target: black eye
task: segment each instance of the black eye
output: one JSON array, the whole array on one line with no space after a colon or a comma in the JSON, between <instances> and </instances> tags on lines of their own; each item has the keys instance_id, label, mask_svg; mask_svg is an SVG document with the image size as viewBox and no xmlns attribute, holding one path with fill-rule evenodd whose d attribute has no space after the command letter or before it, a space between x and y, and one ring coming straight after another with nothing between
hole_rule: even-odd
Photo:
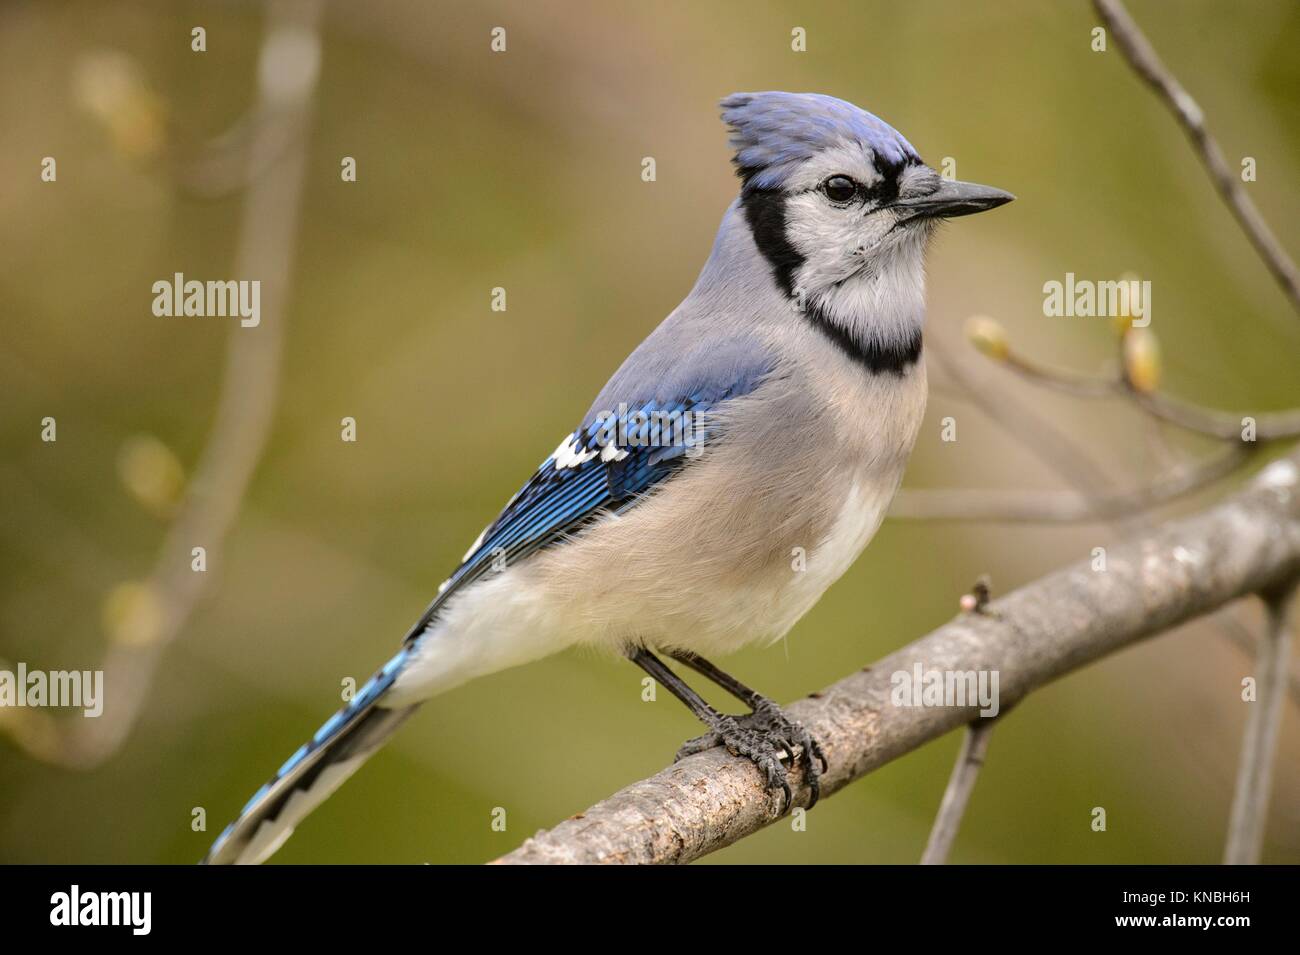
<instances>
[{"instance_id":1,"label":"black eye","mask_svg":"<svg viewBox=\"0 0 1300 955\"><path fill-rule=\"evenodd\" d=\"M842 175L836 175L830 177L821 184L820 189L832 202L843 203L850 201L857 194L858 188L857 183L849 177Z\"/></svg>"}]
</instances>

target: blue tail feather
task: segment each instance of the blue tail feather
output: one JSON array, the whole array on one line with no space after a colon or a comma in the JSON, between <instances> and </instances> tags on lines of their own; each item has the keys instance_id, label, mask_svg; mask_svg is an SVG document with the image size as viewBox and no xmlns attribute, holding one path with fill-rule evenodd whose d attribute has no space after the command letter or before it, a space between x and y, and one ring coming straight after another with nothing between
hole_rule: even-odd
<instances>
[{"instance_id":1,"label":"blue tail feather","mask_svg":"<svg viewBox=\"0 0 1300 955\"><path fill-rule=\"evenodd\" d=\"M275 775L250 798L237 818L219 836L203 861L209 863L258 862L271 854L292 831L294 825L330 793L373 751L378 748L415 707L388 710L377 705L394 683L411 651L405 646L359 689L351 701L327 720L314 735L280 766Z\"/></svg>"}]
</instances>

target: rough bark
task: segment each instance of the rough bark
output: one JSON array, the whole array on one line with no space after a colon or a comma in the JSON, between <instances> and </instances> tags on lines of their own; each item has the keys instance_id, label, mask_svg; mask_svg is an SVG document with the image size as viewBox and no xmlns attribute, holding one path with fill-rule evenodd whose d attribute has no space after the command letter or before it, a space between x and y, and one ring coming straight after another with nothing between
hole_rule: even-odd
<instances>
[{"instance_id":1,"label":"rough bark","mask_svg":"<svg viewBox=\"0 0 1300 955\"><path fill-rule=\"evenodd\" d=\"M977 707L902 707L891 704L891 674L921 664L926 670L998 670L1003 711L1040 686L1129 645L1207 613L1245 595L1278 590L1300 576L1300 452L1267 467L1242 490L1204 512L1163 525L1108 550L1105 572L1094 571L1090 557L993 601L984 614L963 615L882 660L787 708L819 738L831 765L822 782L823 799L859 777L976 718ZM758 771L747 761L713 750L682 760L650 778L636 782L584 812L534 836L497 862L511 864L584 863L686 863L740 840L778 819L776 799L763 788ZM809 793L794 770L795 804L806 806Z\"/></svg>"}]
</instances>

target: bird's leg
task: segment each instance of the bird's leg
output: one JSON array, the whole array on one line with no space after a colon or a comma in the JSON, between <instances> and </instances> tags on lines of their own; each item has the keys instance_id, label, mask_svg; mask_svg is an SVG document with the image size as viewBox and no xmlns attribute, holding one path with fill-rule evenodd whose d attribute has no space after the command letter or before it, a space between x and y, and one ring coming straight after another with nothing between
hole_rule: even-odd
<instances>
[{"instance_id":1,"label":"bird's leg","mask_svg":"<svg viewBox=\"0 0 1300 955\"><path fill-rule=\"evenodd\" d=\"M719 712L713 708L664 663L644 647L631 647L626 652L627 656L687 706L710 730L708 737L715 740L709 746L724 745L734 755L750 759L764 775L769 790L781 790L784 797L782 812L791 808L793 797L787 778L787 771L780 758L783 748L789 749L788 742L769 730L742 724L742 720ZM679 752L678 759L687 753Z\"/></svg>"},{"instance_id":2,"label":"bird's leg","mask_svg":"<svg viewBox=\"0 0 1300 955\"><path fill-rule=\"evenodd\" d=\"M699 673L751 708L752 713L737 720L739 725L766 731L781 740L793 759L796 755L795 746L810 789L809 809L818 801L820 791L819 778L829 767L819 744L801 724L791 718L772 700L747 686L698 655L687 651L669 650L671 657ZM679 752L678 759L724 743L715 731L687 742Z\"/></svg>"}]
</instances>

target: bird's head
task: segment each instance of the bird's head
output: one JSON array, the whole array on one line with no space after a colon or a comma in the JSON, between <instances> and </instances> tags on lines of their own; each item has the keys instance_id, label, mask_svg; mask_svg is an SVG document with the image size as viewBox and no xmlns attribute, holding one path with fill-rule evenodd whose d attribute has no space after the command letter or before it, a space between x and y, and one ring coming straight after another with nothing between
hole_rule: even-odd
<instances>
[{"instance_id":1,"label":"bird's head","mask_svg":"<svg viewBox=\"0 0 1300 955\"><path fill-rule=\"evenodd\" d=\"M872 114L837 98L811 93L761 92L732 94L722 101L722 117L730 128L735 167L742 181L740 203L758 248L768 260L775 281L787 295L833 312L855 308L865 293L876 299L905 292L879 288L879 278L896 271L899 282L914 281L920 295L924 243L939 220L988 210L1014 198L1000 189L945 179L924 163L903 135Z\"/></svg>"}]
</instances>

